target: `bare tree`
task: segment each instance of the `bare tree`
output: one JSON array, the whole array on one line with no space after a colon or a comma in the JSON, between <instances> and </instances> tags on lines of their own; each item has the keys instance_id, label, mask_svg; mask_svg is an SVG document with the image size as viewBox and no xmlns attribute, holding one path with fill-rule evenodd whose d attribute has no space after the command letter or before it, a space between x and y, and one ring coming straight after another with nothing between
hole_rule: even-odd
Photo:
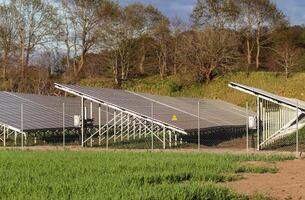
<instances>
[{"instance_id":1,"label":"bare tree","mask_svg":"<svg viewBox=\"0 0 305 200\"><path fill-rule=\"evenodd\" d=\"M41 0L12 0L11 5L16 11L18 15L15 19L16 23L15 25L17 30L18 40L20 51L21 72L24 77L24 72L29 63L30 56L33 52L36 47L44 47L47 43L52 41L53 35L53 31L57 29L56 17L56 13L55 9L52 5L48 4Z\"/></svg>"},{"instance_id":2,"label":"bare tree","mask_svg":"<svg viewBox=\"0 0 305 200\"><path fill-rule=\"evenodd\" d=\"M2 78L6 79L8 60L11 52L16 49L16 44L15 40L17 35L16 36L15 22L14 22L16 11L12 6L8 5L4 5L0 6L0 46L2 50L2 69L3 67Z\"/></svg>"},{"instance_id":3,"label":"bare tree","mask_svg":"<svg viewBox=\"0 0 305 200\"><path fill-rule=\"evenodd\" d=\"M127 6L124 10L125 15L130 26L133 30L133 33L134 37L139 39L140 43L139 54L139 58L138 69L140 74L144 74L145 73L144 64L146 55L147 47L145 41L146 43L146 38L151 37L153 36L155 31L164 18L164 17L160 11L153 6L151 5L146 5L139 3L135 3Z\"/></svg>"},{"instance_id":4,"label":"bare tree","mask_svg":"<svg viewBox=\"0 0 305 200\"><path fill-rule=\"evenodd\" d=\"M173 67L173 73L175 76L178 72L178 69L183 65L183 61L181 59L183 56L183 41L182 43L183 36L182 38L183 33L187 31L188 29L187 24L185 24L182 20L182 19L177 16L176 16L171 20L170 27L171 32L171 36L170 47L171 45L170 52L170 56Z\"/></svg>"},{"instance_id":5,"label":"bare tree","mask_svg":"<svg viewBox=\"0 0 305 200\"><path fill-rule=\"evenodd\" d=\"M238 6L236 5L235 0L197 0L196 6L194 7L192 15L192 19L195 25L200 26L226 27L228 27L232 26L232 22L234 22L237 18L239 14Z\"/></svg>"},{"instance_id":6,"label":"bare tree","mask_svg":"<svg viewBox=\"0 0 305 200\"><path fill-rule=\"evenodd\" d=\"M260 60L261 48L263 44L261 40L262 40L263 37L266 37L266 33L270 35L271 29L276 29L277 25L278 25L283 22L285 18L284 14L280 11L277 9L276 5L269 0L260 0L255 2L257 2L257 3L254 7L255 14L256 18L256 69L259 69L260 65ZM269 27L269 31L265 32L265 34L264 35L263 28L265 27Z\"/></svg>"},{"instance_id":7,"label":"bare tree","mask_svg":"<svg viewBox=\"0 0 305 200\"><path fill-rule=\"evenodd\" d=\"M74 53L73 60L73 68L74 76L77 77L84 67L86 60L86 56L90 51L94 51L99 46L97 46L99 39L98 29L103 26L103 23L108 20L112 13L114 8L118 6L118 5L109 0L92 0L88 1L74 0L62 0L62 5L64 9L64 14L62 23L64 28L63 31L63 39L66 47L67 53L66 61L68 66L70 66L70 55L72 48Z\"/></svg>"},{"instance_id":8,"label":"bare tree","mask_svg":"<svg viewBox=\"0 0 305 200\"><path fill-rule=\"evenodd\" d=\"M269 0L197 0L197 5L193 11L192 18L195 24L215 27L221 27L230 28L235 27L240 28L246 39L247 57L248 69L252 61L252 54L255 43L256 48L256 69L259 69L260 64L261 48L269 42L271 33L280 25L286 24L286 20L285 16L276 6L276 4ZM251 43L252 36L254 38L255 42Z\"/></svg>"},{"instance_id":9,"label":"bare tree","mask_svg":"<svg viewBox=\"0 0 305 200\"><path fill-rule=\"evenodd\" d=\"M170 41L171 37L169 27L169 22L167 18L164 18L156 30L154 37L155 42L157 47L156 49L156 53L158 61L159 73L162 80L163 80L167 73L168 69L168 63L170 48L169 50Z\"/></svg>"},{"instance_id":10,"label":"bare tree","mask_svg":"<svg viewBox=\"0 0 305 200\"><path fill-rule=\"evenodd\" d=\"M239 58L238 46L239 44L239 39L235 33L235 32L223 29L206 28L205 30L201 31L193 31L192 36L185 37L184 41L185 43L185 58L188 65L198 70L199 76L201 77L208 83L216 76L223 73L235 64L237 59Z\"/></svg>"},{"instance_id":11,"label":"bare tree","mask_svg":"<svg viewBox=\"0 0 305 200\"><path fill-rule=\"evenodd\" d=\"M280 68L284 69L285 73L286 79L288 79L290 74L294 69L300 65L301 65L301 59L304 52L304 50L298 46L298 44L300 37L300 33L292 28L290 29L283 29L278 31L278 33L274 34L273 39L273 45L274 46L269 49L273 50L273 54L272 59L277 63Z\"/></svg>"},{"instance_id":12,"label":"bare tree","mask_svg":"<svg viewBox=\"0 0 305 200\"><path fill-rule=\"evenodd\" d=\"M256 69L259 69L260 65L261 48L269 42L270 40L271 33L278 28L278 27L287 23L285 15L277 8L276 4L268 0L258 0L254 1L248 0L239 0L236 4L240 6L240 17L241 27L244 31L246 37L247 51L247 60L248 66L251 65L252 55L252 51L253 45L250 44L250 40L254 33L255 37L256 53L255 59L256 65Z\"/></svg>"}]
</instances>

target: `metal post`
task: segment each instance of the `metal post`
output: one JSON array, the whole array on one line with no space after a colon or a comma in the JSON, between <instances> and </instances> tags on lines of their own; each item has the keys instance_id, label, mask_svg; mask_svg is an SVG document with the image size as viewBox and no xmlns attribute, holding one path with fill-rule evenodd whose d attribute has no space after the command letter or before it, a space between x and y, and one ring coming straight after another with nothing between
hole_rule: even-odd
<instances>
[{"instance_id":1,"label":"metal post","mask_svg":"<svg viewBox=\"0 0 305 200\"><path fill-rule=\"evenodd\" d=\"M260 99L261 98L257 97L257 149L259 152L260 148Z\"/></svg>"},{"instance_id":2,"label":"metal post","mask_svg":"<svg viewBox=\"0 0 305 200\"><path fill-rule=\"evenodd\" d=\"M109 124L108 126L109 120L109 108L107 105L106 110L106 148L108 151L109 139Z\"/></svg>"},{"instance_id":3,"label":"metal post","mask_svg":"<svg viewBox=\"0 0 305 200\"><path fill-rule=\"evenodd\" d=\"M173 132L169 131L169 146L171 149L172 145L172 137L171 133Z\"/></svg>"},{"instance_id":4,"label":"metal post","mask_svg":"<svg viewBox=\"0 0 305 200\"><path fill-rule=\"evenodd\" d=\"M297 101L297 114L296 127L297 131L296 129L296 154L298 158L299 154L299 101Z\"/></svg>"},{"instance_id":5,"label":"metal post","mask_svg":"<svg viewBox=\"0 0 305 200\"><path fill-rule=\"evenodd\" d=\"M142 135L142 124L140 122L139 127L139 139L141 139Z\"/></svg>"},{"instance_id":6,"label":"metal post","mask_svg":"<svg viewBox=\"0 0 305 200\"><path fill-rule=\"evenodd\" d=\"M90 105L90 119L93 119L93 104L91 100Z\"/></svg>"},{"instance_id":7,"label":"metal post","mask_svg":"<svg viewBox=\"0 0 305 200\"><path fill-rule=\"evenodd\" d=\"M175 146L177 146L177 135L176 133L174 137L176 138L174 138L175 142Z\"/></svg>"},{"instance_id":8,"label":"metal post","mask_svg":"<svg viewBox=\"0 0 305 200\"><path fill-rule=\"evenodd\" d=\"M116 111L114 111L114 144L116 141Z\"/></svg>"},{"instance_id":9,"label":"metal post","mask_svg":"<svg viewBox=\"0 0 305 200\"><path fill-rule=\"evenodd\" d=\"M166 134L166 130L164 126L163 128L163 149L166 149L166 140L165 136Z\"/></svg>"},{"instance_id":10,"label":"metal post","mask_svg":"<svg viewBox=\"0 0 305 200\"><path fill-rule=\"evenodd\" d=\"M248 153L249 150L249 106L247 101L246 103L246 147Z\"/></svg>"},{"instance_id":11,"label":"metal post","mask_svg":"<svg viewBox=\"0 0 305 200\"><path fill-rule=\"evenodd\" d=\"M99 118L98 126L99 132L99 140L98 138L99 142L99 146L101 146L101 104L99 104L98 113L99 111L98 115L99 115L98 119Z\"/></svg>"},{"instance_id":12,"label":"metal post","mask_svg":"<svg viewBox=\"0 0 305 200\"><path fill-rule=\"evenodd\" d=\"M145 125L144 130L144 136L146 139L147 135L147 125L145 120L144 122Z\"/></svg>"},{"instance_id":13,"label":"metal post","mask_svg":"<svg viewBox=\"0 0 305 200\"><path fill-rule=\"evenodd\" d=\"M91 100L90 105L90 118L92 121L93 117L93 104ZM93 137L91 137L92 135L92 128L91 130L90 133L91 131L90 140L90 147L94 146L93 145Z\"/></svg>"},{"instance_id":14,"label":"metal post","mask_svg":"<svg viewBox=\"0 0 305 200\"><path fill-rule=\"evenodd\" d=\"M135 141L136 133L136 126L135 117L132 119L134 119L133 124L133 138Z\"/></svg>"},{"instance_id":15,"label":"metal post","mask_svg":"<svg viewBox=\"0 0 305 200\"><path fill-rule=\"evenodd\" d=\"M24 127L23 120L23 104L21 104L21 145L22 149L24 145L23 138L23 125Z\"/></svg>"},{"instance_id":16,"label":"metal post","mask_svg":"<svg viewBox=\"0 0 305 200\"><path fill-rule=\"evenodd\" d=\"M65 147L65 103L63 103L62 107L63 105L63 147Z\"/></svg>"},{"instance_id":17,"label":"metal post","mask_svg":"<svg viewBox=\"0 0 305 200\"><path fill-rule=\"evenodd\" d=\"M155 104L151 103L151 116L152 120L151 125L151 149L154 150L154 138L153 134L154 126L153 122L154 116L154 105Z\"/></svg>"},{"instance_id":18,"label":"metal post","mask_svg":"<svg viewBox=\"0 0 305 200\"><path fill-rule=\"evenodd\" d=\"M5 148L6 144L6 128L4 125L3 134L3 145Z\"/></svg>"},{"instance_id":19,"label":"metal post","mask_svg":"<svg viewBox=\"0 0 305 200\"><path fill-rule=\"evenodd\" d=\"M17 144L17 133L18 132L14 131L14 141L15 147Z\"/></svg>"},{"instance_id":20,"label":"metal post","mask_svg":"<svg viewBox=\"0 0 305 200\"><path fill-rule=\"evenodd\" d=\"M129 142L130 138L130 116L131 115L127 114L127 139Z\"/></svg>"},{"instance_id":21,"label":"metal post","mask_svg":"<svg viewBox=\"0 0 305 200\"><path fill-rule=\"evenodd\" d=\"M200 101L198 101L198 151L200 151Z\"/></svg>"},{"instance_id":22,"label":"metal post","mask_svg":"<svg viewBox=\"0 0 305 200\"><path fill-rule=\"evenodd\" d=\"M84 142L84 120L85 122L84 118L85 120L84 113L84 99L82 96L81 101L81 123L82 121L81 126L81 146L84 147L83 140Z\"/></svg>"},{"instance_id":23,"label":"metal post","mask_svg":"<svg viewBox=\"0 0 305 200\"><path fill-rule=\"evenodd\" d=\"M123 141L123 121L124 115L123 117L123 112L121 112L121 141Z\"/></svg>"}]
</instances>

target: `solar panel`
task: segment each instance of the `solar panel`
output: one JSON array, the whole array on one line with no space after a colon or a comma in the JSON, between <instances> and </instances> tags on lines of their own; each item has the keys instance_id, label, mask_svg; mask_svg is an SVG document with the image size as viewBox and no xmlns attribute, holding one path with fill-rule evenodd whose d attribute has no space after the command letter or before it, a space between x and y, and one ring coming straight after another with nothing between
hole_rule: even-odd
<instances>
[{"instance_id":1,"label":"solar panel","mask_svg":"<svg viewBox=\"0 0 305 200\"><path fill-rule=\"evenodd\" d=\"M111 105L149 118L153 117L154 119L178 128L185 130L185 131L197 129L198 125L198 101L200 101L200 129L216 127L241 126L245 126L246 122L246 113L244 109L228 103L218 100L203 100L187 98L170 97L131 92L130 91L111 89L105 89L71 85L55 84L60 88L65 87L72 92L82 95L105 102ZM153 113L151 112L152 108L153 104Z\"/></svg>"},{"instance_id":2,"label":"solar panel","mask_svg":"<svg viewBox=\"0 0 305 200\"><path fill-rule=\"evenodd\" d=\"M287 106L295 108L298 106L298 108L305 112L305 102L300 100L288 98L271 93L257 88L244 85L236 83L231 82L229 85L230 87L246 92L256 96L259 95L264 98L275 101L281 104L283 104Z\"/></svg>"},{"instance_id":3,"label":"solar panel","mask_svg":"<svg viewBox=\"0 0 305 200\"><path fill-rule=\"evenodd\" d=\"M79 110L80 106L80 102L75 98L71 98L57 97L36 95L28 94L14 93L4 92L0 92L0 123L6 125L13 127L17 129L22 130L21 113L21 104L23 107L23 130L26 131L30 130L51 129L59 128L63 127L63 115L62 111L63 103L70 108L66 110L65 121L65 127L73 127L73 115Z\"/></svg>"}]
</instances>

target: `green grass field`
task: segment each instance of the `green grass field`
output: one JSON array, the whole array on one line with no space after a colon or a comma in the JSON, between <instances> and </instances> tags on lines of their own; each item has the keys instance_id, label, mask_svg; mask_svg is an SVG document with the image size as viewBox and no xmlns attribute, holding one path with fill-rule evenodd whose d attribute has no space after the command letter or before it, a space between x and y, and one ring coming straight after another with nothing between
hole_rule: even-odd
<instances>
[{"instance_id":1,"label":"green grass field","mask_svg":"<svg viewBox=\"0 0 305 200\"><path fill-rule=\"evenodd\" d=\"M187 153L158 153L144 152L140 153L132 152L86 152L82 151L78 152L66 151L62 152L56 151L8 151L2 150L0 154L0 199L220 199L248 199L248 197L236 193L218 185L219 182L232 181L242 178L239 174L244 172L263 173L276 173L276 168L256 167L248 167L242 164L242 162L249 161L266 161L270 162L288 159L292 159L292 157L257 155L226 155Z\"/></svg>"}]
</instances>

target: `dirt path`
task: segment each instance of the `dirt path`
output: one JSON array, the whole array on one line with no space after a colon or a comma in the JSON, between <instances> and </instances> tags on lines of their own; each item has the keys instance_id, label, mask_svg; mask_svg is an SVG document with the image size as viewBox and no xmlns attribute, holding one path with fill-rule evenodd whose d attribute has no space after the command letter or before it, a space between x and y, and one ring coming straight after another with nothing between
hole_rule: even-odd
<instances>
[{"instance_id":1,"label":"dirt path","mask_svg":"<svg viewBox=\"0 0 305 200\"><path fill-rule=\"evenodd\" d=\"M279 170L279 172L275 174L242 174L246 178L239 181L227 183L225 185L230 188L240 193L243 193L248 195L252 195L256 192L261 193L273 198L286 200L290 199L297 200L305 200L305 160L294 160L292 161L287 161L276 163L276 165Z\"/></svg>"}]
</instances>

